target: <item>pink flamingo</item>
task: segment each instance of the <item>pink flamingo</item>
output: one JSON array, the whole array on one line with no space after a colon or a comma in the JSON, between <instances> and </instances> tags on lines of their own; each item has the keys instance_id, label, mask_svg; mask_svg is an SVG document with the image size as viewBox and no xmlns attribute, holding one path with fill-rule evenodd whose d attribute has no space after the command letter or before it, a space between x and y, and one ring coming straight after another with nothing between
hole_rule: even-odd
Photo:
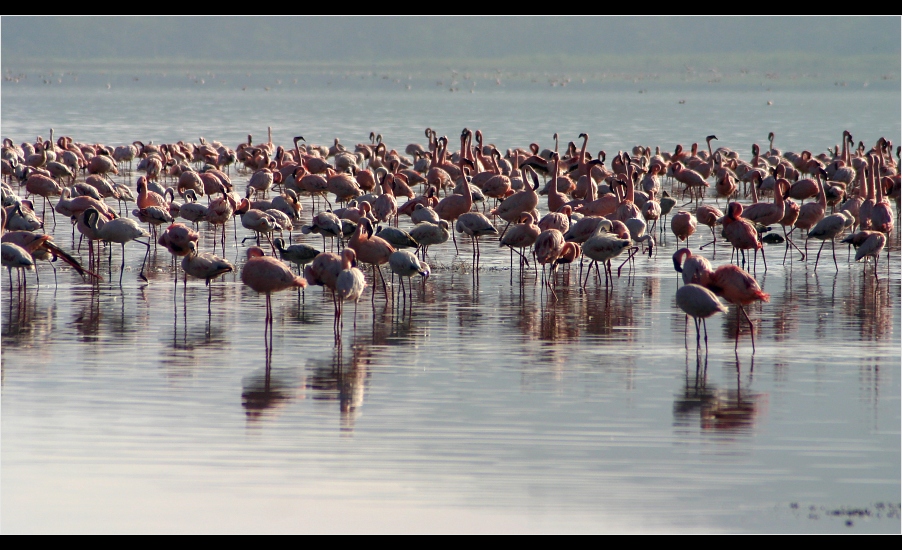
<instances>
[{"instance_id":1,"label":"pink flamingo","mask_svg":"<svg viewBox=\"0 0 902 550\"><path fill-rule=\"evenodd\" d=\"M869 154L867 158L868 164L866 182L866 199L860 204L858 219L860 229L871 230L871 211L876 203L875 166L874 156Z\"/></svg>"},{"instance_id":2,"label":"pink flamingo","mask_svg":"<svg viewBox=\"0 0 902 550\"><path fill-rule=\"evenodd\" d=\"M192 253L192 249L196 254L196 244L199 238L199 234L182 223L173 223L159 236L158 243L163 246L175 257L185 257ZM175 272L174 284L177 285L177 272Z\"/></svg>"},{"instance_id":3,"label":"pink flamingo","mask_svg":"<svg viewBox=\"0 0 902 550\"><path fill-rule=\"evenodd\" d=\"M355 251L358 261L372 265L374 270L373 277L375 282L376 273L378 272L383 285L384 292L387 298L387 288L379 266L388 262L391 254L397 250L394 247L382 238L374 235L372 224L368 219L362 218L348 244L348 246Z\"/></svg>"},{"instance_id":4,"label":"pink flamingo","mask_svg":"<svg viewBox=\"0 0 902 550\"><path fill-rule=\"evenodd\" d=\"M512 223L520 219L522 214L530 212L536 208L538 204L538 195L537 193L539 185L538 176L530 167L528 171L533 181L533 185L525 185L525 188L504 199L499 205L490 211L491 216L497 216L509 223L502 232L502 236L506 233L508 226Z\"/></svg>"},{"instance_id":5,"label":"pink flamingo","mask_svg":"<svg viewBox=\"0 0 902 550\"><path fill-rule=\"evenodd\" d=\"M701 246L698 248L702 249L709 244L714 244L714 254L716 257L716 245L717 239L714 229L724 214L717 208L710 205L701 205L696 210L695 216L699 223L709 227L712 233L712 242Z\"/></svg>"},{"instance_id":6,"label":"pink flamingo","mask_svg":"<svg viewBox=\"0 0 902 550\"><path fill-rule=\"evenodd\" d=\"M680 211L671 217L671 230L678 239L680 241L684 241L688 242L688 238L695 233L698 222L696 217L688 211Z\"/></svg>"},{"instance_id":7,"label":"pink flamingo","mask_svg":"<svg viewBox=\"0 0 902 550\"><path fill-rule=\"evenodd\" d=\"M366 285L364 274L356 266L356 255L353 249L348 248L343 251L342 256L341 270L336 277L335 288L335 292L337 303L337 319L335 327L339 336L343 324L342 317L342 306L345 301L353 301L355 305L354 328L356 328L356 314L357 304L365 289Z\"/></svg>"},{"instance_id":8,"label":"pink flamingo","mask_svg":"<svg viewBox=\"0 0 902 550\"><path fill-rule=\"evenodd\" d=\"M392 187L392 183L395 177L391 174L386 174L381 181L382 194L373 202L372 207L373 214L377 222L387 222L394 217L397 223L398 205Z\"/></svg>"},{"instance_id":9,"label":"pink flamingo","mask_svg":"<svg viewBox=\"0 0 902 550\"><path fill-rule=\"evenodd\" d=\"M463 194L454 194L447 196L440 201L435 207L436 212L442 220L452 223L462 215L472 210L473 198L469 185L464 180L464 185L462 186ZM455 246L456 252L459 252L456 242L456 237L452 232L452 236ZM462 158L461 163L462 168L464 163L469 161Z\"/></svg>"},{"instance_id":10,"label":"pink flamingo","mask_svg":"<svg viewBox=\"0 0 902 550\"><path fill-rule=\"evenodd\" d=\"M693 255L689 248L683 248L676 251L672 258L675 270L682 274L682 278L684 285L693 284L701 284L704 273L713 271L711 264L707 259L699 255Z\"/></svg>"},{"instance_id":11,"label":"pink flamingo","mask_svg":"<svg viewBox=\"0 0 902 550\"><path fill-rule=\"evenodd\" d=\"M242 282L256 292L266 294L266 310L264 339L268 351L272 349L272 329L273 317L271 301L271 293L294 288L305 288L308 284L304 278L296 276L287 265L273 257L266 257L262 248L254 246L247 249L247 261L242 270L241 276Z\"/></svg>"},{"instance_id":12,"label":"pink flamingo","mask_svg":"<svg viewBox=\"0 0 902 550\"><path fill-rule=\"evenodd\" d=\"M824 218L826 211L827 203L824 184L819 184L817 196L818 198L817 202L811 202L799 206L798 217L790 234L797 229L802 229L809 231L819 222ZM806 247L805 255L807 255L807 245Z\"/></svg>"},{"instance_id":13,"label":"pink flamingo","mask_svg":"<svg viewBox=\"0 0 902 550\"><path fill-rule=\"evenodd\" d=\"M535 242L534 249L536 260L542 266L543 272L543 284L551 290L553 296L556 298L556 293L554 289L554 274L556 266L560 263L571 263L581 252L581 247L574 243L566 241L562 233L555 229L548 229L540 233ZM546 264L550 264L550 280L545 279L545 273L544 269ZM565 262L559 262L563 258L567 258Z\"/></svg>"},{"instance_id":14,"label":"pink flamingo","mask_svg":"<svg viewBox=\"0 0 902 550\"><path fill-rule=\"evenodd\" d=\"M737 319L740 311L749 323L751 334L753 353L755 349L754 336L754 326L743 306L760 301L768 302L770 297L768 293L763 292L758 283L752 275L735 265L728 264L718 267L714 272L705 272L702 277L702 285L724 299L738 306ZM735 350L738 349L739 332L737 327Z\"/></svg>"},{"instance_id":15,"label":"pink flamingo","mask_svg":"<svg viewBox=\"0 0 902 550\"><path fill-rule=\"evenodd\" d=\"M758 234L752 222L742 217L743 208L741 204L737 202L731 202L728 206L728 210L726 215L723 219L723 231L724 235L734 248L734 253L737 249L741 252L743 265L745 265L745 250L754 250L757 257L757 252L763 246L758 238Z\"/></svg>"}]
</instances>

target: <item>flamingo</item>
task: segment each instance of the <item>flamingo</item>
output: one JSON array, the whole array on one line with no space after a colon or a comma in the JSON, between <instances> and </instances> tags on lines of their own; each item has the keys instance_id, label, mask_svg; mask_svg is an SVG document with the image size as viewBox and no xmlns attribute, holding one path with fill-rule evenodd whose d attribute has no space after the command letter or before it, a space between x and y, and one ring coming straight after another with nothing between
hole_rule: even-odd
<instances>
[{"instance_id":1,"label":"flamingo","mask_svg":"<svg viewBox=\"0 0 902 550\"><path fill-rule=\"evenodd\" d=\"M438 224L441 219L431 206L426 206L423 204L416 204L414 209L410 216L411 220L414 224L418 224L422 222L428 222L434 224Z\"/></svg>"},{"instance_id":2,"label":"flamingo","mask_svg":"<svg viewBox=\"0 0 902 550\"><path fill-rule=\"evenodd\" d=\"M209 208L197 203L197 196L194 190L189 189L186 193L185 196L187 202L180 206L178 216L189 221L196 226L202 221L206 220L209 214Z\"/></svg>"},{"instance_id":3,"label":"flamingo","mask_svg":"<svg viewBox=\"0 0 902 550\"><path fill-rule=\"evenodd\" d=\"M693 255L689 248L683 248L676 251L672 258L675 270L682 275L683 285L694 284L701 284L704 273L713 271L711 264L707 259L700 255Z\"/></svg>"},{"instance_id":4,"label":"flamingo","mask_svg":"<svg viewBox=\"0 0 902 550\"><path fill-rule=\"evenodd\" d=\"M108 242L121 244L122 250L122 263L120 267L120 282L121 286L125 263L125 254L124 250L125 244L131 241L144 245L147 249L139 276L146 282L147 278L144 274L144 267L149 253L150 243L137 240L141 237L150 237L150 233L141 227L133 218L120 218L104 221L98 211L93 208L89 208L84 211L85 223L99 239Z\"/></svg>"},{"instance_id":5,"label":"flamingo","mask_svg":"<svg viewBox=\"0 0 902 550\"><path fill-rule=\"evenodd\" d=\"M555 229L549 229L541 232L535 240L534 249L536 260L542 266L543 272L543 284L551 290L552 294L556 296L553 286L554 278L554 268L558 259L560 259L564 252L565 246L575 244L573 243L568 243L561 232ZM551 280L546 279L544 269L547 264L551 264L550 273Z\"/></svg>"},{"instance_id":6,"label":"flamingo","mask_svg":"<svg viewBox=\"0 0 902 550\"><path fill-rule=\"evenodd\" d=\"M388 262L391 253L395 252L395 248L383 239L373 234L372 224L367 218L362 218L348 244L349 247L355 251L358 261L372 265L374 270L373 278L375 282L376 271L378 272L383 284L383 288L387 297L387 288L379 266Z\"/></svg>"},{"instance_id":7,"label":"flamingo","mask_svg":"<svg viewBox=\"0 0 902 550\"><path fill-rule=\"evenodd\" d=\"M700 321L704 328L706 349L708 344L706 324L704 320L718 313L725 313L729 310L720 302L715 294L706 288L697 284L686 284L677 290L676 297L677 305L688 315L694 318L697 337L697 349L700 348Z\"/></svg>"},{"instance_id":8,"label":"flamingo","mask_svg":"<svg viewBox=\"0 0 902 550\"><path fill-rule=\"evenodd\" d=\"M705 272L702 276L702 285L724 299L738 306L737 319L740 312L744 315L750 325L753 353L755 349L754 336L754 327L751 320L745 311L743 306L760 301L769 302L770 295L762 291L760 286L753 276L746 271L732 264L728 264L718 267L714 272ZM739 332L737 328L735 349L738 349Z\"/></svg>"},{"instance_id":9,"label":"flamingo","mask_svg":"<svg viewBox=\"0 0 902 550\"><path fill-rule=\"evenodd\" d=\"M752 222L742 217L743 208L741 204L737 202L731 202L728 206L728 210L726 215L723 219L723 234L736 250L741 251L743 264L745 264L745 250L754 250L757 257L757 251L763 247L758 237L758 233Z\"/></svg>"},{"instance_id":10,"label":"flamingo","mask_svg":"<svg viewBox=\"0 0 902 550\"><path fill-rule=\"evenodd\" d=\"M870 217L870 224L872 229L885 234L891 233L894 226L894 216L888 198L884 193L884 186L891 187L893 183L891 177L884 177L876 184L877 192L876 202L871 210Z\"/></svg>"},{"instance_id":11,"label":"flamingo","mask_svg":"<svg viewBox=\"0 0 902 550\"><path fill-rule=\"evenodd\" d=\"M782 220L785 214L784 189L789 189L789 182L784 178L780 178L776 180L774 188L774 198L773 203L757 202L742 209L741 216L755 223L763 225L768 225L775 224ZM755 194L753 199L757 199L757 194Z\"/></svg>"},{"instance_id":12,"label":"flamingo","mask_svg":"<svg viewBox=\"0 0 902 550\"><path fill-rule=\"evenodd\" d=\"M255 232L258 244L259 246L259 238L261 233L264 233L269 241L273 252L275 252L275 248L270 236L273 232L282 230L282 228L272 215L260 210L251 208L247 198L241 200L235 212L241 216L241 222L244 227Z\"/></svg>"},{"instance_id":13,"label":"flamingo","mask_svg":"<svg viewBox=\"0 0 902 550\"><path fill-rule=\"evenodd\" d=\"M506 198L496 207L489 212L493 216L497 216L509 223L502 232L502 237L505 233L510 224L520 219L522 214L530 212L536 208L538 204L538 196L537 192L539 185L538 177L535 171L529 168L528 173L533 182L533 186L527 185L521 190Z\"/></svg>"},{"instance_id":14,"label":"flamingo","mask_svg":"<svg viewBox=\"0 0 902 550\"><path fill-rule=\"evenodd\" d=\"M410 232L411 237L418 243L424 260L429 246L445 243L451 236L450 225L446 220L441 220L436 224L427 222L423 222L416 225Z\"/></svg>"},{"instance_id":15,"label":"flamingo","mask_svg":"<svg viewBox=\"0 0 902 550\"><path fill-rule=\"evenodd\" d=\"M158 243L163 246L175 257L184 257L190 254L193 249L196 254L196 244L199 238L199 234L185 225L180 223L173 223L159 236ZM178 275L175 272L174 284L177 284Z\"/></svg>"},{"instance_id":16,"label":"flamingo","mask_svg":"<svg viewBox=\"0 0 902 550\"><path fill-rule=\"evenodd\" d=\"M480 256L479 243L479 237L490 235L497 235L497 231L488 218L482 214L477 212L467 212L458 217L455 227L456 231L469 235L473 240L473 264L477 270Z\"/></svg>"},{"instance_id":17,"label":"flamingo","mask_svg":"<svg viewBox=\"0 0 902 550\"><path fill-rule=\"evenodd\" d=\"M871 228L871 212L876 202L875 189L876 191L875 180L875 164L873 155L868 155L867 159L868 163L866 182L866 199L860 204L858 215L859 228L867 230Z\"/></svg>"},{"instance_id":18,"label":"flamingo","mask_svg":"<svg viewBox=\"0 0 902 550\"><path fill-rule=\"evenodd\" d=\"M613 285L613 278L610 260L620 255L625 249L630 247L632 243L631 239L609 234L606 230L609 225L599 224L594 235L585 241L582 245L582 253L587 257L593 260L582 286L586 287L591 271L592 265L596 265L596 274L597 272L597 263L600 262L605 266L605 277L606 287L607 289L609 279Z\"/></svg>"},{"instance_id":19,"label":"flamingo","mask_svg":"<svg viewBox=\"0 0 902 550\"><path fill-rule=\"evenodd\" d=\"M165 197L153 191L149 190L148 185L148 178L144 176L140 176L137 181L138 196L136 201L138 208L145 208L155 206L168 208L170 201L167 201ZM167 190L168 192L172 190Z\"/></svg>"},{"instance_id":20,"label":"flamingo","mask_svg":"<svg viewBox=\"0 0 902 550\"><path fill-rule=\"evenodd\" d=\"M469 212L472 208L473 204L473 196L465 176L462 188L463 194L454 194L447 196L440 201L435 207L436 212L441 219L453 223L462 215ZM472 162L462 158L461 163L462 169L466 161L472 166ZM456 243L456 237L452 234L455 245L456 252L458 251Z\"/></svg>"},{"instance_id":21,"label":"flamingo","mask_svg":"<svg viewBox=\"0 0 902 550\"><path fill-rule=\"evenodd\" d=\"M336 315L339 308L334 295L337 278L343 268L342 256L334 253L328 253L324 252L317 255L310 264L304 268L304 276L309 285L323 286L329 289L333 294L333 304L335 308Z\"/></svg>"},{"instance_id":22,"label":"flamingo","mask_svg":"<svg viewBox=\"0 0 902 550\"><path fill-rule=\"evenodd\" d=\"M551 229L557 229L563 233L566 234L569 229L571 220L572 209L570 205L566 205L556 212L550 212L543 217L538 223L540 230Z\"/></svg>"},{"instance_id":23,"label":"flamingo","mask_svg":"<svg viewBox=\"0 0 902 550\"><path fill-rule=\"evenodd\" d=\"M714 244L714 253L716 257L716 246L717 238L715 234L714 228L724 216L723 212L717 208L710 205L701 205L696 210L695 216L699 223L709 227L712 233L712 242L701 246L700 249L704 248L708 244Z\"/></svg>"},{"instance_id":24,"label":"flamingo","mask_svg":"<svg viewBox=\"0 0 902 550\"><path fill-rule=\"evenodd\" d=\"M354 327L356 328L356 310L357 304L365 289L366 285L364 274L356 266L356 255L353 249L348 248L343 251L342 256L341 270L336 277L335 288L335 292L337 303L337 314L336 329L339 331L335 334L340 334L342 311L342 304L346 301L353 301L355 305Z\"/></svg>"},{"instance_id":25,"label":"flamingo","mask_svg":"<svg viewBox=\"0 0 902 550\"><path fill-rule=\"evenodd\" d=\"M790 234L797 229L804 229L809 232L825 215L827 204L824 184L819 184L817 196L818 198L817 202L810 202L799 207L798 216L793 229ZM807 255L807 245L805 254Z\"/></svg>"},{"instance_id":26,"label":"flamingo","mask_svg":"<svg viewBox=\"0 0 902 550\"><path fill-rule=\"evenodd\" d=\"M45 218L46 204L51 196L61 196L63 188L53 179L37 173L28 173L34 170L30 167L26 167L25 172L27 176L26 183L26 189L27 193L42 196L45 210L42 213L42 218ZM55 222L55 211L51 208L51 212Z\"/></svg>"},{"instance_id":27,"label":"flamingo","mask_svg":"<svg viewBox=\"0 0 902 550\"><path fill-rule=\"evenodd\" d=\"M833 257L835 266L838 272L838 266L835 255L835 238L841 234L847 227L851 227L854 222L854 218L850 214L845 211L840 212L823 218L808 232L808 238L815 238L822 241L816 260L814 271L816 271L822 249L828 240L831 242L831 246L833 250Z\"/></svg>"},{"instance_id":28,"label":"flamingo","mask_svg":"<svg viewBox=\"0 0 902 550\"><path fill-rule=\"evenodd\" d=\"M696 205L698 205L698 200L704 194L704 190L710 186L702 175L695 171L685 167L681 162L677 161L671 165L672 177L685 185L690 194L690 200L694 193ZM699 189L699 192L693 192L693 189Z\"/></svg>"},{"instance_id":29,"label":"flamingo","mask_svg":"<svg viewBox=\"0 0 902 550\"><path fill-rule=\"evenodd\" d=\"M695 216L689 212L681 210L671 218L671 230L678 239L680 241L684 241L688 242L688 238L695 233L698 222Z\"/></svg>"},{"instance_id":30,"label":"flamingo","mask_svg":"<svg viewBox=\"0 0 902 550\"><path fill-rule=\"evenodd\" d=\"M386 174L382 179L381 184L382 194L372 203L372 212L377 222L386 222L393 218L397 220L398 210L398 204L392 189L392 183L395 177L391 174Z\"/></svg>"},{"instance_id":31,"label":"flamingo","mask_svg":"<svg viewBox=\"0 0 902 550\"><path fill-rule=\"evenodd\" d=\"M275 258L265 256L264 251L259 247L254 246L247 249L247 261L242 270L241 276L242 282L256 292L266 294L266 310L264 339L268 352L272 347L272 326L273 318L271 300L271 293L294 288L305 288L308 284L304 278L294 275L288 266Z\"/></svg>"},{"instance_id":32,"label":"flamingo","mask_svg":"<svg viewBox=\"0 0 902 550\"><path fill-rule=\"evenodd\" d=\"M2 266L6 267L8 271L8 276L10 288L10 293L12 290L11 270L14 268L21 270L34 270L35 263L33 258L25 249L18 245L11 242L2 242L0 245L0 257L2 257Z\"/></svg>"},{"instance_id":33,"label":"flamingo","mask_svg":"<svg viewBox=\"0 0 902 550\"><path fill-rule=\"evenodd\" d=\"M878 231L868 230L864 230L851 235L842 240L842 242L850 244L856 248L855 262L871 257L875 258L874 267L875 280L879 280L877 273L877 265L880 253L883 249L886 243L886 235Z\"/></svg>"},{"instance_id":34,"label":"flamingo","mask_svg":"<svg viewBox=\"0 0 902 550\"><path fill-rule=\"evenodd\" d=\"M205 280L205 285L209 288L208 297L208 315L211 311L212 289L210 286L210 281L220 276L233 271L234 267L230 262L210 253L199 254L196 245L193 241L188 241L188 253L182 259L181 266L185 274L185 280L184 284L186 289L188 275Z\"/></svg>"},{"instance_id":35,"label":"flamingo","mask_svg":"<svg viewBox=\"0 0 902 550\"><path fill-rule=\"evenodd\" d=\"M83 268L76 259L56 245L53 241L53 237L49 235L27 231L11 231L3 234L2 238L2 242L8 242L18 245L27 251L35 261L39 260L56 261L57 258L61 258L78 272L83 278L85 274L90 275L101 281L102 277Z\"/></svg>"},{"instance_id":36,"label":"flamingo","mask_svg":"<svg viewBox=\"0 0 902 550\"><path fill-rule=\"evenodd\" d=\"M542 231L535 223L535 219L531 214L525 213L520 214L520 223L514 225L506 232L502 235L499 246L508 246L511 250L511 269L512 267L512 256L515 251L521 258L521 268L524 262L528 268L529 264L521 249L533 246Z\"/></svg>"},{"instance_id":37,"label":"flamingo","mask_svg":"<svg viewBox=\"0 0 902 550\"><path fill-rule=\"evenodd\" d=\"M424 281L430 276L430 270L429 266L422 262L413 254L405 250L400 250L391 254L389 258L389 264L391 271L399 276L401 283L402 294L404 291L403 278L410 278L418 274L422 276ZM411 296L412 301L412 288L408 292Z\"/></svg>"},{"instance_id":38,"label":"flamingo","mask_svg":"<svg viewBox=\"0 0 902 550\"><path fill-rule=\"evenodd\" d=\"M286 248L284 239L280 237L273 240L274 244L279 253L282 260L293 263L298 266L299 274L301 273L303 266L313 261L321 252L310 246L305 244L297 244L291 245Z\"/></svg>"}]
</instances>

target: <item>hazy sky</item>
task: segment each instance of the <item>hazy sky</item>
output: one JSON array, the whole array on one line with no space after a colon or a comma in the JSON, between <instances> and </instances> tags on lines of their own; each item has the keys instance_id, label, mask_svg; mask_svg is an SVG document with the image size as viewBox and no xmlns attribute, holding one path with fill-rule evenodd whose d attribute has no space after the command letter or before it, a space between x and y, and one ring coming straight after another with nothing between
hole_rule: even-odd
<instances>
[{"instance_id":1,"label":"hazy sky","mask_svg":"<svg viewBox=\"0 0 902 550\"><path fill-rule=\"evenodd\" d=\"M900 55L902 20L898 17L561 17L113 17L2 17L2 63L6 66L22 61L101 59L107 60L178 59L189 61L246 61L359 62L449 59L491 60L517 58L548 63L547 56L571 57L610 55L635 56L799 53L827 57L838 56Z\"/></svg>"}]
</instances>

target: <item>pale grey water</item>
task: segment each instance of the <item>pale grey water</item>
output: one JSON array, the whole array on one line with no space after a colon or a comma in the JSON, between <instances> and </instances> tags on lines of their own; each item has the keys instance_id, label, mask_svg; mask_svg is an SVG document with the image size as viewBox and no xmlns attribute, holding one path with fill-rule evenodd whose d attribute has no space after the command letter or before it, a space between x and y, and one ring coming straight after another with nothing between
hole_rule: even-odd
<instances>
[{"instance_id":1,"label":"pale grey water","mask_svg":"<svg viewBox=\"0 0 902 550\"><path fill-rule=\"evenodd\" d=\"M206 288L196 280L174 294L167 252L152 254L149 285L137 280L140 252L129 246L124 284L118 286L118 247L105 282L93 286L64 269L54 287L52 270L42 264L39 288L30 274L27 293L9 293L5 270L2 282L2 528L4 532L518 531L900 532L900 248L897 234L890 239L892 265L882 264L880 284L838 246L839 272L828 255L813 274L813 261L780 264L781 247L769 247L767 275L758 265L758 279L772 301L750 308L756 327L756 354L742 323L738 355L733 352L736 312L710 319L706 376L697 376L695 351L684 349L683 315L675 305L674 238L670 235L654 259L638 258L636 273L616 279L611 293L590 283L585 294L560 279L554 301L531 279L511 285L507 254L486 242L477 280L469 268L469 243L463 238L457 259L451 243L431 249L437 267L406 313L367 291L358 308L357 327L347 306L342 344L333 342L331 304L320 288L274 296L274 349L267 381L262 333L263 301L231 274L212 284L214 314L206 316ZM358 82L241 89L228 83L170 86L116 80L112 83L2 84L2 136L21 142L49 132L105 143L215 139L234 147L252 132L260 142L272 125L274 142L284 144L300 133L313 143L364 142L374 130L400 151L430 126L455 141L462 127L479 128L499 149L590 133L590 150L618 151L640 143L670 149L714 134L745 157L774 130L780 149L820 151L838 142L843 129L870 145L881 135L900 141L900 91L856 89L738 91L696 87L649 89L582 87L476 86L473 93L451 93L435 84L395 90L376 76ZM72 247L68 224L57 222L56 242ZM229 259L241 267L245 251L230 240ZM209 251L210 231L203 231L202 248ZM714 265L729 261L720 247Z\"/></svg>"}]
</instances>

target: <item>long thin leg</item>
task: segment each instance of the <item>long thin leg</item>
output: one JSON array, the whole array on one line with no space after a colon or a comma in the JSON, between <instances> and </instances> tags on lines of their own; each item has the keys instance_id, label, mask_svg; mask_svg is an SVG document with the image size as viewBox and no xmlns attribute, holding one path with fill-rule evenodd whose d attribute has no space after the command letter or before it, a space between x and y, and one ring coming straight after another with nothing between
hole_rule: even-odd
<instances>
[{"instance_id":1,"label":"long thin leg","mask_svg":"<svg viewBox=\"0 0 902 550\"><path fill-rule=\"evenodd\" d=\"M144 270L149 253L150 244L136 240L133 242L137 242L146 246L147 248L139 276L142 279L146 282L148 282L148 280L144 273ZM123 252L124 250L124 244L123 246Z\"/></svg>"},{"instance_id":2,"label":"long thin leg","mask_svg":"<svg viewBox=\"0 0 902 550\"><path fill-rule=\"evenodd\" d=\"M838 272L838 264L836 259L835 248L835 239L831 239L831 242L832 254L835 266L836 271Z\"/></svg>"},{"instance_id":3,"label":"long thin leg","mask_svg":"<svg viewBox=\"0 0 902 550\"><path fill-rule=\"evenodd\" d=\"M819 261L819 257L824 246L826 242L827 241L822 241L822 245L820 247L817 255L816 260L814 271L816 272L817 266Z\"/></svg>"},{"instance_id":4,"label":"long thin leg","mask_svg":"<svg viewBox=\"0 0 902 550\"><path fill-rule=\"evenodd\" d=\"M753 354L755 351L754 328L754 326L750 318L741 305L740 304L739 309L745 317L749 324L750 328L750 332L753 350ZM738 322L737 324L737 342L738 340Z\"/></svg>"},{"instance_id":5,"label":"long thin leg","mask_svg":"<svg viewBox=\"0 0 902 550\"><path fill-rule=\"evenodd\" d=\"M123 274L124 272L125 260L124 243L121 243L122 253L122 263L120 269L120 280L119 282L121 287ZM148 249L149 251L149 247L148 245Z\"/></svg>"},{"instance_id":6,"label":"long thin leg","mask_svg":"<svg viewBox=\"0 0 902 550\"><path fill-rule=\"evenodd\" d=\"M699 318L694 318L696 333L697 350L700 349L700 336L701 338L700 322Z\"/></svg>"}]
</instances>

